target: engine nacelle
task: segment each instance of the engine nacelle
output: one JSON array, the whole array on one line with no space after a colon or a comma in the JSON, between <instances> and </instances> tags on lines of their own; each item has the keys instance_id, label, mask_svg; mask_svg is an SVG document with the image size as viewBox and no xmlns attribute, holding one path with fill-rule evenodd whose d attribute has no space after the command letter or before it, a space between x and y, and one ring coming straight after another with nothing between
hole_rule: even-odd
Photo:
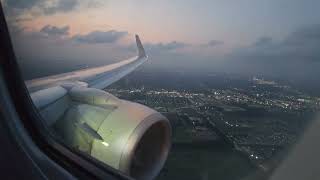
<instances>
[{"instance_id":1,"label":"engine nacelle","mask_svg":"<svg viewBox=\"0 0 320 180\"><path fill-rule=\"evenodd\" d=\"M71 102L71 106L57 122L54 127L62 136L65 140L80 150L88 153L97 159L137 179L152 179L159 173L165 162L171 145L171 127L169 121L161 114L143 105L119 99L104 91L100 90L82 87L75 87L68 92Z\"/></svg>"}]
</instances>

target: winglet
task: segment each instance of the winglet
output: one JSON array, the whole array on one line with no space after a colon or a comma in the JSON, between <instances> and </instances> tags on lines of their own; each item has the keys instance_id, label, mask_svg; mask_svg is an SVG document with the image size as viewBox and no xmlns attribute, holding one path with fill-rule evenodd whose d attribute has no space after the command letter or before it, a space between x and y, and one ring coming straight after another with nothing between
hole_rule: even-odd
<instances>
[{"instance_id":1,"label":"winglet","mask_svg":"<svg viewBox=\"0 0 320 180\"><path fill-rule=\"evenodd\" d=\"M135 35L137 47L138 49L138 56L141 57L146 57L145 51L140 39L138 35Z\"/></svg>"}]
</instances>

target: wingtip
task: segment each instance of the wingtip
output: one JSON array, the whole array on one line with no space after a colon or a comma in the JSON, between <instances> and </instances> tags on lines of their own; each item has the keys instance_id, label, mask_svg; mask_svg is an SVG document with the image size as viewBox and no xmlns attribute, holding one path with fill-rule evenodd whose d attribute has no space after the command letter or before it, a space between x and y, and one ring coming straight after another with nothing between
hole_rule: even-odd
<instances>
[{"instance_id":1,"label":"wingtip","mask_svg":"<svg viewBox=\"0 0 320 180\"><path fill-rule=\"evenodd\" d=\"M135 36L136 40L136 42L138 50L138 56L141 57L146 57L145 51L140 39L139 35L136 34Z\"/></svg>"}]
</instances>

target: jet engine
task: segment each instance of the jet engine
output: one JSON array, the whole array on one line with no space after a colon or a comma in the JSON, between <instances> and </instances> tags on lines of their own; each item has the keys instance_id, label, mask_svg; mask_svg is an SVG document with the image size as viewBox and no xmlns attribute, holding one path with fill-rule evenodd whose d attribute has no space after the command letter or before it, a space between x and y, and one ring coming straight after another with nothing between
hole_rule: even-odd
<instances>
[{"instance_id":1,"label":"jet engine","mask_svg":"<svg viewBox=\"0 0 320 180\"><path fill-rule=\"evenodd\" d=\"M59 100L51 102L58 105L38 107L45 119L53 116L50 114L58 114L59 108L64 110L57 120L50 120L50 126L68 143L72 146L88 154L110 166L123 172L128 175L137 179L152 179L159 173L165 162L171 145L171 127L169 121L161 114L143 105L119 99L112 95L104 91L96 89L84 87L74 87L68 90L59 86L54 90L56 93L60 89ZM39 96L34 95L34 100L41 99L47 93L43 92ZM57 107L53 111L52 107ZM50 109L45 108L50 107Z\"/></svg>"}]
</instances>

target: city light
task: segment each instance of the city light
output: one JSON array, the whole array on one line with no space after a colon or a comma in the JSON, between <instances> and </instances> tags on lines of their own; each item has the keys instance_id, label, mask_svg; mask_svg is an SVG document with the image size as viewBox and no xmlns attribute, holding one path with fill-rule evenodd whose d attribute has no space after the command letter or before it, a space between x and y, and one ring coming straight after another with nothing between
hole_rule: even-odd
<instances>
[{"instance_id":1,"label":"city light","mask_svg":"<svg viewBox=\"0 0 320 180\"><path fill-rule=\"evenodd\" d=\"M106 142L102 142L103 145L107 147L110 145Z\"/></svg>"}]
</instances>

